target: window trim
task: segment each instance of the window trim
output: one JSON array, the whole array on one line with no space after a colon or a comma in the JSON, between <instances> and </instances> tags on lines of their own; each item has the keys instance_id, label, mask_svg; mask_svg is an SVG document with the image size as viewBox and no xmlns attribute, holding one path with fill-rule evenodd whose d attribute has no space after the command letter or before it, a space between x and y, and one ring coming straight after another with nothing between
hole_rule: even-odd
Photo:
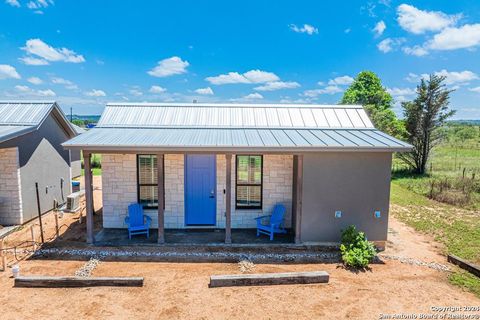
<instances>
[{"instance_id":1,"label":"window trim","mask_svg":"<svg viewBox=\"0 0 480 320\"><path fill-rule=\"evenodd\" d=\"M158 188L158 184L140 184L139 161L140 156L158 156L155 154L137 154L136 157L136 174L137 182L136 180L137 192L137 203L141 204L140 203L140 187L143 186L157 186ZM163 184L164 200L165 198L165 157L163 157ZM147 206L141 205L145 209L151 209L153 210L158 209L158 204L156 206ZM163 204L163 209L165 209L165 200ZM158 157L157 160L158 162Z\"/></svg>"},{"instance_id":2,"label":"window trim","mask_svg":"<svg viewBox=\"0 0 480 320\"><path fill-rule=\"evenodd\" d=\"M263 180L264 172L263 168L264 164L264 159L263 155L253 154L244 154L240 155L236 155L235 158L235 209L238 210L262 210L263 208ZM261 179L260 184L242 184L244 183L239 184L238 182L238 165L239 157L243 157L241 156L260 156L261 160ZM238 206L238 200L237 202L238 194L238 185L243 186L260 186L260 205L258 206Z\"/></svg>"}]
</instances>

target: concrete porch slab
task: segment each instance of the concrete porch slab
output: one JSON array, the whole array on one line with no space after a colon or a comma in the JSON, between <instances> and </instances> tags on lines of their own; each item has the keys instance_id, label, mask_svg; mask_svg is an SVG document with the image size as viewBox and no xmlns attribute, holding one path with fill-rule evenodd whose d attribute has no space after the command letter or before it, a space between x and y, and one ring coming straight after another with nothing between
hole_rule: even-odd
<instances>
[{"instance_id":1,"label":"concrete porch slab","mask_svg":"<svg viewBox=\"0 0 480 320\"><path fill-rule=\"evenodd\" d=\"M225 229L165 229L165 239L166 245L193 245L212 246L225 245ZM144 235L133 236L131 240L128 237L128 233L126 229L122 229L104 228L97 233L95 237L95 245L102 246L140 246L157 245L157 229L151 229L149 239ZM252 246L260 245L262 246L294 244L294 236L290 234L275 234L274 240L270 241L268 236L264 235L257 237L255 229L232 229L232 242L229 246L241 245Z\"/></svg>"}]
</instances>

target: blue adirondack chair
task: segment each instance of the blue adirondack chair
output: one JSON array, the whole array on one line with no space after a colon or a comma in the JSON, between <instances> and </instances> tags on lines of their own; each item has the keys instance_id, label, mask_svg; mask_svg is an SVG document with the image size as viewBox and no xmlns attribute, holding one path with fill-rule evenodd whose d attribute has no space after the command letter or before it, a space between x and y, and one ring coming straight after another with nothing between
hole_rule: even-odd
<instances>
[{"instance_id":1,"label":"blue adirondack chair","mask_svg":"<svg viewBox=\"0 0 480 320\"><path fill-rule=\"evenodd\" d=\"M151 222L151 218L143 213L143 207L137 203L133 203L128 206L128 215L125 219L125 224L127 224L128 228L129 240L133 235L146 234L149 238L149 230Z\"/></svg>"},{"instance_id":2,"label":"blue adirondack chair","mask_svg":"<svg viewBox=\"0 0 480 320\"><path fill-rule=\"evenodd\" d=\"M281 204L277 204L274 208L273 213L270 215L261 216L256 218L255 219L257 223L257 238L261 233L264 234L269 235L271 242L274 238L274 233L282 233L282 234L287 232L283 227L284 217L286 210L285 206ZM263 223L268 217L268 223L265 224Z\"/></svg>"}]
</instances>

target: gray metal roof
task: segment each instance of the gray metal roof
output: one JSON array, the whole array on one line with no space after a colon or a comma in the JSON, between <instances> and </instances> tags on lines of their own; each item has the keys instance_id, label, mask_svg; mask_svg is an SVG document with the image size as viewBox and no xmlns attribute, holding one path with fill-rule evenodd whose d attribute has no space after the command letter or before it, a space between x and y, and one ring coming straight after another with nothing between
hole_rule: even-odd
<instances>
[{"instance_id":1,"label":"gray metal roof","mask_svg":"<svg viewBox=\"0 0 480 320\"><path fill-rule=\"evenodd\" d=\"M56 103L51 101L0 101L0 143L30 132L37 130L38 128L54 109L58 119L63 119L63 125L72 137L77 134L71 125L65 117L63 113Z\"/></svg>"},{"instance_id":2,"label":"gray metal roof","mask_svg":"<svg viewBox=\"0 0 480 320\"><path fill-rule=\"evenodd\" d=\"M123 103L119 104L108 104L105 109L96 127L143 127L147 128L176 127L238 128L374 128L362 106L350 105L295 105L269 104L180 104L176 103L154 104L132 104Z\"/></svg>"},{"instance_id":3,"label":"gray metal roof","mask_svg":"<svg viewBox=\"0 0 480 320\"><path fill-rule=\"evenodd\" d=\"M216 152L224 151L235 152L246 152L250 151L267 152L347 151L358 150L383 151L405 151L411 148L408 144L387 135L374 128L370 120L361 106L283 105L275 105L181 104L108 104L97 126L83 134L72 139L63 144L65 148L101 151L116 150L133 152L154 151L169 151L184 152L193 151Z\"/></svg>"},{"instance_id":4,"label":"gray metal roof","mask_svg":"<svg viewBox=\"0 0 480 320\"><path fill-rule=\"evenodd\" d=\"M81 134L86 132L87 131L83 128L74 124L75 123L71 123L71 124L73 128L76 132L77 134Z\"/></svg>"}]
</instances>

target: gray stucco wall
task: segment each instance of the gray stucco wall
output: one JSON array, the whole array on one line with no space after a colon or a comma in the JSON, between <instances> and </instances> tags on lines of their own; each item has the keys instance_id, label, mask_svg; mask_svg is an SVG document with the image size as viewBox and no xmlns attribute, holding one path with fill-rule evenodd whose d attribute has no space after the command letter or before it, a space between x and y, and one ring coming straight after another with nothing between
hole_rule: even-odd
<instances>
[{"instance_id":1,"label":"gray stucco wall","mask_svg":"<svg viewBox=\"0 0 480 320\"><path fill-rule=\"evenodd\" d=\"M70 155L68 150L63 149L61 143L69 139L68 135L51 113L38 130L3 143L0 147L14 147L18 145L21 186L23 217L23 222L30 220L38 215L37 208L35 188L35 182L39 182L39 193L42 213L49 211L53 208L53 199L62 202L62 195L61 180L63 177L63 194L64 200L71 193L70 172Z\"/></svg>"},{"instance_id":2,"label":"gray stucco wall","mask_svg":"<svg viewBox=\"0 0 480 320\"><path fill-rule=\"evenodd\" d=\"M71 150L70 153L70 160L71 174L71 178L81 177L81 155L79 150Z\"/></svg>"},{"instance_id":3,"label":"gray stucco wall","mask_svg":"<svg viewBox=\"0 0 480 320\"><path fill-rule=\"evenodd\" d=\"M392 153L362 153L358 152L352 153L343 152L341 153L328 153L308 154L304 155L303 188L302 206L301 237L302 242L335 242L340 240L341 230L352 224L356 225L358 229L365 232L370 241L385 241L387 237ZM336 218L334 213L338 210L342 211L342 218ZM381 211L381 218L375 218L374 214L377 210Z\"/></svg>"}]
</instances>

